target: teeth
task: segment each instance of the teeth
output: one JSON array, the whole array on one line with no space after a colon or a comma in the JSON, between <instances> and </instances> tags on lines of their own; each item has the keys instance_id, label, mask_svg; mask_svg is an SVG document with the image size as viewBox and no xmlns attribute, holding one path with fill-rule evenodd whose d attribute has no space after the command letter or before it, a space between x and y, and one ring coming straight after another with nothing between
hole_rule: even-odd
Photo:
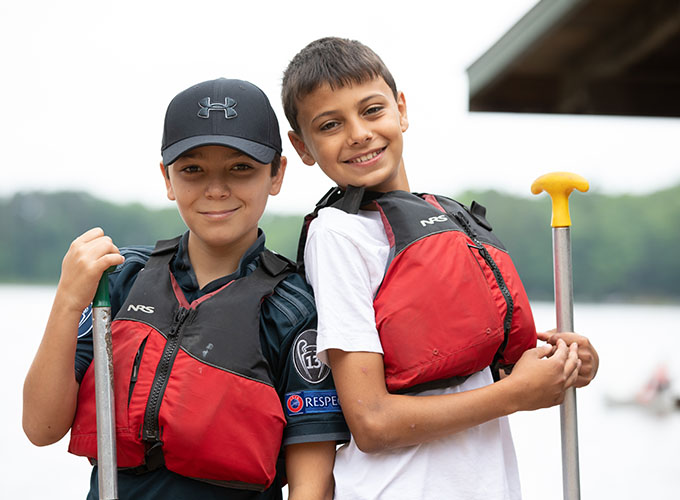
<instances>
[{"instance_id":1,"label":"teeth","mask_svg":"<svg viewBox=\"0 0 680 500\"><path fill-rule=\"evenodd\" d=\"M381 151L377 151L372 153L367 154L355 159L351 160L350 159L350 163L359 163L367 161L379 155Z\"/></svg>"}]
</instances>

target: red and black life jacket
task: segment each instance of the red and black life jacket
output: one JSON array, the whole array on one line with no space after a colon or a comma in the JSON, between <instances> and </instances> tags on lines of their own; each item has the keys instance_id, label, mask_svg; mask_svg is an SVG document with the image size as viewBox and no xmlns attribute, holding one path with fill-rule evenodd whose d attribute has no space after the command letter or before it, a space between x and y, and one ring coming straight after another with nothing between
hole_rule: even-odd
<instances>
[{"instance_id":1,"label":"red and black life jacket","mask_svg":"<svg viewBox=\"0 0 680 500\"><path fill-rule=\"evenodd\" d=\"M233 281L189 304L168 266L177 249L179 238L159 242L143 270L139 272L126 300L112 323L117 461L118 467L143 472L165 465L168 469L181 475L242 489L265 490L274 480L285 420L279 397L272 383L269 366L261 350L259 321L261 301L294 269L294 264L266 250L260 255L260 265L249 275ZM77 410L71 433L69 452L95 460L97 456L95 393L93 365L91 363L80 385Z\"/></svg>"},{"instance_id":2,"label":"red and black life jacket","mask_svg":"<svg viewBox=\"0 0 680 500\"><path fill-rule=\"evenodd\" d=\"M335 207L352 214L371 203L380 212L390 246L387 270L374 299L376 323L384 353L384 362L387 387L392 392L427 389L452 384L490 365L496 375L499 368L512 366L526 350L536 346L536 331L527 295L509 255L486 221L484 207L473 202L471 209L447 197L398 191L386 193L363 193L363 189L350 187L345 194L337 188L330 191L313 212L305 218L297 259L302 262L308 225L322 207Z\"/></svg>"}]
</instances>

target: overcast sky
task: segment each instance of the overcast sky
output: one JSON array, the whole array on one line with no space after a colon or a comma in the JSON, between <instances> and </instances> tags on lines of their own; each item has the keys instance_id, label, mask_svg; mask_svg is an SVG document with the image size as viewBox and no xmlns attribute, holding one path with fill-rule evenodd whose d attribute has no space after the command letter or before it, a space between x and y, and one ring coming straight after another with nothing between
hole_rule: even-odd
<instances>
[{"instance_id":1,"label":"overcast sky","mask_svg":"<svg viewBox=\"0 0 680 500\"><path fill-rule=\"evenodd\" d=\"M167 104L178 92L195 83L222 76L250 80L267 92L278 114L283 134L289 129L279 101L281 73L295 53L313 39L329 35L355 38L372 47L386 62L406 96L410 127L405 136L405 161L412 189L452 195L469 188L493 188L529 196L530 183L543 172L570 170L586 177L595 191L644 193L680 182L680 156L677 151L680 120L468 113L466 68L537 2L533 0L415 1L211 1L112 1L4 1L0 6L0 61L3 76L0 80L0 134L4 159L0 197L27 190L82 190L118 202L139 201L153 207L170 206L158 168L163 118ZM304 212L331 186L316 167L303 166L284 135L284 152L290 161L282 193L270 202L269 211Z\"/></svg>"}]
</instances>

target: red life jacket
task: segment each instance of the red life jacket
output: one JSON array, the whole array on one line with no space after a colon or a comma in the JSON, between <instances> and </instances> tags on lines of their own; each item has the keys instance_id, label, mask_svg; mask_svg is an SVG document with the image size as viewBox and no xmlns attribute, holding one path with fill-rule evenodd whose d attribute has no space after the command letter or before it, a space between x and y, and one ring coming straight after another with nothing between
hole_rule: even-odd
<instances>
[{"instance_id":1,"label":"red life jacket","mask_svg":"<svg viewBox=\"0 0 680 500\"><path fill-rule=\"evenodd\" d=\"M384 353L385 378L390 392L402 392L448 385L487 367L498 368L512 366L525 350L536 346L537 339L533 318L526 293L509 255L485 219L485 209L474 202L470 209L449 198L427 194L414 194L402 191L363 194L351 187L345 195L337 189L320 202L314 213L307 216L301 237L298 259L302 260L307 227L320 208L332 206L354 214L362 206L372 203L380 212L390 246L390 256L384 278L374 299L376 323Z\"/></svg>"},{"instance_id":2,"label":"red life jacket","mask_svg":"<svg viewBox=\"0 0 680 500\"><path fill-rule=\"evenodd\" d=\"M285 420L279 397L272 383L268 363L261 351L259 320L261 303L292 270L293 264L266 250L262 253L260 265L248 276L233 281L189 304L168 268L177 247L178 239L159 242L143 270L139 272L126 300L112 323L117 466L142 472L163 466L183 476L214 482L234 488L265 490L274 480ZM94 375L91 363L80 385L77 410L71 433L69 452L94 459L97 455Z\"/></svg>"}]
</instances>

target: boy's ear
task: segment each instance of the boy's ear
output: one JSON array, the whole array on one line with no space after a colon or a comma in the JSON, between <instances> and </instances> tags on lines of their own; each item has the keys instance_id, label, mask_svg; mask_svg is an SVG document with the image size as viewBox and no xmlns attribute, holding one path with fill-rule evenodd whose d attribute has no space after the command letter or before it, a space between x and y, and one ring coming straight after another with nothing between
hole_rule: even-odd
<instances>
[{"instance_id":1,"label":"boy's ear","mask_svg":"<svg viewBox=\"0 0 680 500\"><path fill-rule=\"evenodd\" d=\"M269 193L271 195L276 195L280 192L287 164L287 159L285 156L281 156L279 168L276 175L272 177L272 184Z\"/></svg>"},{"instance_id":2,"label":"boy's ear","mask_svg":"<svg viewBox=\"0 0 680 500\"><path fill-rule=\"evenodd\" d=\"M160 163L160 167L166 186L167 196L169 200L174 201L175 199L174 191L170 182L168 169L166 167L161 161Z\"/></svg>"},{"instance_id":3,"label":"boy's ear","mask_svg":"<svg viewBox=\"0 0 680 500\"><path fill-rule=\"evenodd\" d=\"M308 151L305 143L299 135L293 131L289 131L288 136L291 143L303 162L307 165L311 166L316 163L314 158Z\"/></svg>"},{"instance_id":4,"label":"boy's ear","mask_svg":"<svg viewBox=\"0 0 680 500\"><path fill-rule=\"evenodd\" d=\"M397 96L397 103L398 109L400 116L400 121L401 131L404 132L408 129L408 125L407 108L404 93L400 91Z\"/></svg>"}]
</instances>

